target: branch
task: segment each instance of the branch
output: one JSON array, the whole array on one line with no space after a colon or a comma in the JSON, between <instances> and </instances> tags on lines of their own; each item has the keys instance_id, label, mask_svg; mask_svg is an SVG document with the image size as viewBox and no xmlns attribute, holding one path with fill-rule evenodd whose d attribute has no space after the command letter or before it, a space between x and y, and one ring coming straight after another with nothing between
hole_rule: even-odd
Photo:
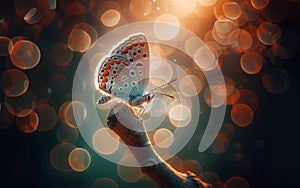
<instances>
[{"instance_id":1,"label":"branch","mask_svg":"<svg viewBox=\"0 0 300 188\"><path fill-rule=\"evenodd\" d=\"M185 173L179 172L173 168L156 153L151 144L148 136L144 126L142 120L134 116L132 110L127 105L120 103L111 110L107 119L107 123L110 129L111 129L117 134L118 134L125 144L127 144L130 150L133 154L139 163L142 167L142 171L149 176L161 187L168 188L172 188L176 187L181 188L190 188L194 187L203 188L210 188L211 186L203 181L193 173L189 171Z\"/></svg>"}]
</instances>

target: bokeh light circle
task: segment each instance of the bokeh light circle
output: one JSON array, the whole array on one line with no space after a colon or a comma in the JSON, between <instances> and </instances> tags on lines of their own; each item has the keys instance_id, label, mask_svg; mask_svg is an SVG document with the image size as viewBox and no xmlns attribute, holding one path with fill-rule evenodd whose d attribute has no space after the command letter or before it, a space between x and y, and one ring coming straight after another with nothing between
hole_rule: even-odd
<instances>
[{"instance_id":1,"label":"bokeh light circle","mask_svg":"<svg viewBox=\"0 0 300 188\"><path fill-rule=\"evenodd\" d=\"M141 18L149 16L152 13L153 5L152 1L148 0L143 1L137 0L131 0L129 6L129 10L131 15L132 15L136 18Z\"/></svg>"},{"instance_id":2,"label":"bokeh light circle","mask_svg":"<svg viewBox=\"0 0 300 188\"><path fill-rule=\"evenodd\" d=\"M250 186L246 179L242 177L236 176L232 176L234 177L230 177L227 181L226 179L225 185L226 183L227 188L239 188L237 187L249 188Z\"/></svg>"},{"instance_id":3,"label":"bokeh light circle","mask_svg":"<svg viewBox=\"0 0 300 188\"><path fill-rule=\"evenodd\" d=\"M264 61L264 57L259 54L255 52L247 52L249 53L245 53L241 56L240 63L242 70L248 74L255 74L261 71Z\"/></svg>"},{"instance_id":4,"label":"bokeh light circle","mask_svg":"<svg viewBox=\"0 0 300 188\"><path fill-rule=\"evenodd\" d=\"M229 147L229 140L227 136L228 135L222 134L224 133L219 133L211 146L211 151L215 154L221 154L225 152L226 152L226 151Z\"/></svg>"},{"instance_id":5,"label":"bokeh light circle","mask_svg":"<svg viewBox=\"0 0 300 188\"><path fill-rule=\"evenodd\" d=\"M16 97L20 96L26 92L29 86L29 80L26 74L23 72L17 69L9 69L3 73L1 77L1 83L3 88L2 88L6 96L12 97Z\"/></svg>"},{"instance_id":6,"label":"bokeh light circle","mask_svg":"<svg viewBox=\"0 0 300 188\"><path fill-rule=\"evenodd\" d=\"M105 11L101 17L101 21L104 25L108 27L112 27L118 24L119 20L120 22L121 15L119 11L112 9L108 9L110 10Z\"/></svg>"},{"instance_id":7,"label":"bokeh light circle","mask_svg":"<svg viewBox=\"0 0 300 188\"><path fill-rule=\"evenodd\" d=\"M172 107L169 112L169 118L172 124L177 127L182 127L187 126L190 122L192 118L192 114L190 108L185 105L181 105L179 104Z\"/></svg>"},{"instance_id":8,"label":"bokeh light circle","mask_svg":"<svg viewBox=\"0 0 300 188\"><path fill-rule=\"evenodd\" d=\"M78 130L75 128L62 124L63 125L61 125L57 128L56 135L57 138L60 143L71 143L75 144L78 138L79 134Z\"/></svg>"},{"instance_id":9,"label":"bokeh light circle","mask_svg":"<svg viewBox=\"0 0 300 188\"><path fill-rule=\"evenodd\" d=\"M224 14L227 18L232 19L234 20L239 18L241 15L241 11L242 13L240 6L237 2L233 2L227 1L229 2L224 2L223 6L223 10Z\"/></svg>"},{"instance_id":10,"label":"bokeh light circle","mask_svg":"<svg viewBox=\"0 0 300 188\"><path fill-rule=\"evenodd\" d=\"M204 71L209 71L215 69L218 65L218 63L216 59L211 55L211 50L206 47L201 47L195 52L194 57L195 61L198 66Z\"/></svg>"},{"instance_id":11,"label":"bokeh light circle","mask_svg":"<svg viewBox=\"0 0 300 188\"><path fill-rule=\"evenodd\" d=\"M193 75L188 75L186 76L185 76L179 80L179 87L181 91L181 93L188 97L190 97L198 95L202 90L204 84L197 76Z\"/></svg>"},{"instance_id":12,"label":"bokeh light circle","mask_svg":"<svg viewBox=\"0 0 300 188\"><path fill-rule=\"evenodd\" d=\"M59 112L59 116L63 123L73 128L77 128L81 126L82 125L81 123L86 117L86 110L85 106L82 102L78 101L67 101L69 102L65 102L60 108ZM76 107L76 116L79 117L81 118L79 119L78 117L77 122L75 119L74 110Z\"/></svg>"},{"instance_id":13,"label":"bokeh light circle","mask_svg":"<svg viewBox=\"0 0 300 188\"><path fill-rule=\"evenodd\" d=\"M38 9L36 8L31 8L26 14L23 19L24 19L25 22L29 24L34 24L38 23L41 19L41 15Z\"/></svg>"},{"instance_id":14,"label":"bokeh light circle","mask_svg":"<svg viewBox=\"0 0 300 188\"><path fill-rule=\"evenodd\" d=\"M200 178L207 183L213 184L217 182L221 181L221 179L219 175L214 172L211 172L207 171L202 173L199 175Z\"/></svg>"},{"instance_id":15,"label":"bokeh light circle","mask_svg":"<svg viewBox=\"0 0 300 188\"><path fill-rule=\"evenodd\" d=\"M38 131L45 132L50 130L55 126L58 119L56 110L50 105L45 103L40 103L35 106L34 111L38 114L39 118L39 124Z\"/></svg>"},{"instance_id":16,"label":"bokeh light circle","mask_svg":"<svg viewBox=\"0 0 300 188\"><path fill-rule=\"evenodd\" d=\"M10 56L10 58L13 64L17 67L21 69L31 69L35 67L39 64L41 57L41 53L39 47L34 43L28 40L20 40L13 44Z\"/></svg>"},{"instance_id":17,"label":"bokeh light circle","mask_svg":"<svg viewBox=\"0 0 300 188\"><path fill-rule=\"evenodd\" d=\"M265 44L266 45L270 45L275 44L281 35L281 28L277 25L273 23L269 22L262 22L257 29L257 37L261 43Z\"/></svg>"},{"instance_id":18,"label":"bokeh light circle","mask_svg":"<svg viewBox=\"0 0 300 188\"><path fill-rule=\"evenodd\" d=\"M120 139L118 135L108 128L101 128L95 132L92 139L93 148L98 152L104 155L109 155L115 152L119 147L120 142L119 139Z\"/></svg>"},{"instance_id":19,"label":"bokeh light circle","mask_svg":"<svg viewBox=\"0 0 300 188\"><path fill-rule=\"evenodd\" d=\"M39 118L36 112L32 111L31 112L28 116L24 117L17 117L16 120L16 124L17 126L22 132L27 133L32 133L37 130L39 122Z\"/></svg>"},{"instance_id":20,"label":"bokeh light circle","mask_svg":"<svg viewBox=\"0 0 300 188\"><path fill-rule=\"evenodd\" d=\"M156 19L157 24L156 22L154 26L154 31L157 37L163 40L168 40L172 39L177 35L179 30L177 27L179 27L180 24L179 21L174 15L170 14L164 14L160 16ZM177 26L175 28L171 26L167 25L170 24ZM161 23L165 23L166 24L161 24Z\"/></svg>"},{"instance_id":21,"label":"bokeh light circle","mask_svg":"<svg viewBox=\"0 0 300 188\"><path fill-rule=\"evenodd\" d=\"M86 149L82 148L74 148L70 153L68 157L68 161L71 168L76 172L82 172L84 171L90 166L91 162L91 157L89 153Z\"/></svg>"},{"instance_id":22,"label":"bokeh light circle","mask_svg":"<svg viewBox=\"0 0 300 188\"><path fill-rule=\"evenodd\" d=\"M69 35L68 42L68 47L71 51L78 52L85 52L90 46L92 41L90 36L85 30L81 29L74 28Z\"/></svg>"},{"instance_id":23,"label":"bokeh light circle","mask_svg":"<svg viewBox=\"0 0 300 188\"><path fill-rule=\"evenodd\" d=\"M248 105L240 103L234 104L231 110L231 117L234 123L239 126L241 127L245 127L251 124L253 120L254 116L254 112L253 111Z\"/></svg>"},{"instance_id":24,"label":"bokeh light circle","mask_svg":"<svg viewBox=\"0 0 300 188\"><path fill-rule=\"evenodd\" d=\"M251 0L251 3L253 7L257 9L262 9L264 8L268 5L269 1L269 0Z\"/></svg>"},{"instance_id":25,"label":"bokeh light circle","mask_svg":"<svg viewBox=\"0 0 300 188\"><path fill-rule=\"evenodd\" d=\"M212 6L218 1L216 0L198 0L198 4L199 3L204 6Z\"/></svg>"},{"instance_id":26,"label":"bokeh light circle","mask_svg":"<svg viewBox=\"0 0 300 188\"><path fill-rule=\"evenodd\" d=\"M98 179L93 183L92 188L119 188L118 184L113 180L109 178L100 178L102 179Z\"/></svg>"},{"instance_id":27,"label":"bokeh light circle","mask_svg":"<svg viewBox=\"0 0 300 188\"><path fill-rule=\"evenodd\" d=\"M137 182L141 180L143 176L143 174L141 170L141 168L135 167L131 167L119 165L117 167L118 176L119 174L120 178L126 182L128 182L132 183Z\"/></svg>"},{"instance_id":28,"label":"bokeh light circle","mask_svg":"<svg viewBox=\"0 0 300 188\"><path fill-rule=\"evenodd\" d=\"M166 148L170 147L173 143L174 142L174 138L173 133L169 130L165 128L161 128L159 129L155 132L153 136L154 142L156 145L157 146L161 148Z\"/></svg>"},{"instance_id":29,"label":"bokeh light circle","mask_svg":"<svg viewBox=\"0 0 300 188\"><path fill-rule=\"evenodd\" d=\"M265 71L262 76L262 82L264 87L269 93L276 94L284 93L289 87L290 81L289 76L286 71L280 68L274 67L275 68L270 68Z\"/></svg>"},{"instance_id":30,"label":"bokeh light circle","mask_svg":"<svg viewBox=\"0 0 300 188\"><path fill-rule=\"evenodd\" d=\"M73 53L68 47L65 43L58 43L53 45L50 52L51 55L51 59L55 62L54 63L60 66L64 66L68 65L71 61L73 57L74 54Z\"/></svg>"},{"instance_id":31,"label":"bokeh light circle","mask_svg":"<svg viewBox=\"0 0 300 188\"><path fill-rule=\"evenodd\" d=\"M251 107L253 111L256 111L259 105L259 101L258 97L256 93L250 90L246 89L241 89L239 90L240 96L238 100L239 104L240 103L246 104Z\"/></svg>"},{"instance_id":32,"label":"bokeh light circle","mask_svg":"<svg viewBox=\"0 0 300 188\"><path fill-rule=\"evenodd\" d=\"M13 97L5 96L4 101L5 101L5 105L8 111L12 114L19 117L24 117L29 115L35 106L36 104L36 97L33 91L29 90L27 90L24 94L18 97Z\"/></svg>"},{"instance_id":33,"label":"bokeh light circle","mask_svg":"<svg viewBox=\"0 0 300 188\"><path fill-rule=\"evenodd\" d=\"M50 161L53 167L59 171L62 172L67 172L71 171L71 169L68 162L69 156L69 155L76 147L75 145L68 143L64 143L66 144L59 144L57 145L51 150L50 155Z\"/></svg>"}]
</instances>

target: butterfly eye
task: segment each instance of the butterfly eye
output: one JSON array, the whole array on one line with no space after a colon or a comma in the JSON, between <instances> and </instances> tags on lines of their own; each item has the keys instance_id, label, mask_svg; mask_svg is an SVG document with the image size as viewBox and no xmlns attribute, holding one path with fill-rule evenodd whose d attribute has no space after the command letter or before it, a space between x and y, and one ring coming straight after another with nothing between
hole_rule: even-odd
<instances>
[{"instance_id":1,"label":"butterfly eye","mask_svg":"<svg viewBox=\"0 0 300 188\"><path fill-rule=\"evenodd\" d=\"M134 62L133 61L132 57L131 59L129 59L130 62Z\"/></svg>"},{"instance_id":2,"label":"butterfly eye","mask_svg":"<svg viewBox=\"0 0 300 188\"><path fill-rule=\"evenodd\" d=\"M118 60L118 57L113 57L114 62L115 61Z\"/></svg>"},{"instance_id":3,"label":"butterfly eye","mask_svg":"<svg viewBox=\"0 0 300 188\"><path fill-rule=\"evenodd\" d=\"M131 54L135 57L138 55L136 54L138 53L134 52Z\"/></svg>"},{"instance_id":4,"label":"butterfly eye","mask_svg":"<svg viewBox=\"0 0 300 188\"><path fill-rule=\"evenodd\" d=\"M115 75L117 74L117 71L116 72L115 70L111 72Z\"/></svg>"},{"instance_id":5,"label":"butterfly eye","mask_svg":"<svg viewBox=\"0 0 300 188\"><path fill-rule=\"evenodd\" d=\"M143 75L143 72L141 71L138 72L139 75Z\"/></svg>"},{"instance_id":6,"label":"butterfly eye","mask_svg":"<svg viewBox=\"0 0 300 188\"><path fill-rule=\"evenodd\" d=\"M146 58L147 56L147 54L145 53L143 53L143 58Z\"/></svg>"},{"instance_id":7,"label":"butterfly eye","mask_svg":"<svg viewBox=\"0 0 300 188\"><path fill-rule=\"evenodd\" d=\"M124 83L124 86L125 88L128 87L128 83Z\"/></svg>"},{"instance_id":8,"label":"butterfly eye","mask_svg":"<svg viewBox=\"0 0 300 188\"><path fill-rule=\"evenodd\" d=\"M140 54L141 54L141 50L138 50L137 53Z\"/></svg>"},{"instance_id":9,"label":"butterfly eye","mask_svg":"<svg viewBox=\"0 0 300 188\"><path fill-rule=\"evenodd\" d=\"M122 91L124 89L121 87L119 87L119 90Z\"/></svg>"}]
</instances>

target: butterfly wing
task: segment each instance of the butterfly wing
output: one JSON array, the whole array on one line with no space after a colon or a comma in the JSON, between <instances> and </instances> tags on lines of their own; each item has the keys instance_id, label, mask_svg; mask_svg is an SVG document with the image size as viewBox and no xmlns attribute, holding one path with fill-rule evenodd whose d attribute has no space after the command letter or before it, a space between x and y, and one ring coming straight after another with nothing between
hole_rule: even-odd
<instances>
[{"instance_id":1,"label":"butterfly wing","mask_svg":"<svg viewBox=\"0 0 300 188\"><path fill-rule=\"evenodd\" d=\"M100 89L114 96L124 99L128 101L130 97L142 96L146 93L146 89L148 84L149 70L149 50L148 43L146 37L142 34L136 34L129 37L122 42L112 51L111 56L106 58L101 65L96 71L98 75L97 81Z\"/></svg>"}]
</instances>

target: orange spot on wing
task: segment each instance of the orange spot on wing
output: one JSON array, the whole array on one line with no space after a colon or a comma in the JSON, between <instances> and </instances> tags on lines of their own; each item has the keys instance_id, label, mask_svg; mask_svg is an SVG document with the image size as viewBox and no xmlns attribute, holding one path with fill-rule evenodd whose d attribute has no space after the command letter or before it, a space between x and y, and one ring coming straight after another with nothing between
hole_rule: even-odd
<instances>
[{"instance_id":1,"label":"orange spot on wing","mask_svg":"<svg viewBox=\"0 0 300 188\"><path fill-rule=\"evenodd\" d=\"M109 73L106 69L106 71L104 71L103 76L105 77L109 75Z\"/></svg>"},{"instance_id":2,"label":"orange spot on wing","mask_svg":"<svg viewBox=\"0 0 300 188\"><path fill-rule=\"evenodd\" d=\"M130 64L127 62L123 62L124 65L127 66Z\"/></svg>"},{"instance_id":3,"label":"orange spot on wing","mask_svg":"<svg viewBox=\"0 0 300 188\"><path fill-rule=\"evenodd\" d=\"M143 45L146 43L143 42L139 43L141 46L145 46Z\"/></svg>"},{"instance_id":4,"label":"orange spot on wing","mask_svg":"<svg viewBox=\"0 0 300 188\"><path fill-rule=\"evenodd\" d=\"M110 61L109 64L112 65L115 63L112 61Z\"/></svg>"},{"instance_id":5,"label":"orange spot on wing","mask_svg":"<svg viewBox=\"0 0 300 188\"><path fill-rule=\"evenodd\" d=\"M102 83L109 81L108 80L105 76L102 81Z\"/></svg>"},{"instance_id":6,"label":"orange spot on wing","mask_svg":"<svg viewBox=\"0 0 300 188\"><path fill-rule=\"evenodd\" d=\"M126 48L120 53L125 54L128 52L128 49Z\"/></svg>"},{"instance_id":7,"label":"orange spot on wing","mask_svg":"<svg viewBox=\"0 0 300 188\"><path fill-rule=\"evenodd\" d=\"M115 61L117 62L115 63L120 64L121 62L121 60L119 59Z\"/></svg>"},{"instance_id":8,"label":"orange spot on wing","mask_svg":"<svg viewBox=\"0 0 300 188\"><path fill-rule=\"evenodd\" d=\"M106 66L106 70L108 70L112 67L109 65L108 65Z\"/></svg>"},{"instance_id":9,"label":"orange spot on wing","mask_svg":"<svg viewBox=\"0 0 300 188\"><path fill-rule=\"evenodd\" d=\"M101 87L102 90L105 90L106 88L106 84L104 82Z\"/></svg>"},{"instance_id":10,"label":"orange spot on wing","mask_svg":"<svg viewBox=\"0 0 300 188\"><path fill-rule=\"evenodd\" d=\"M131 45L126 48L131 49L133 48L133 45Z\"/></svg>"}]
</instances>

